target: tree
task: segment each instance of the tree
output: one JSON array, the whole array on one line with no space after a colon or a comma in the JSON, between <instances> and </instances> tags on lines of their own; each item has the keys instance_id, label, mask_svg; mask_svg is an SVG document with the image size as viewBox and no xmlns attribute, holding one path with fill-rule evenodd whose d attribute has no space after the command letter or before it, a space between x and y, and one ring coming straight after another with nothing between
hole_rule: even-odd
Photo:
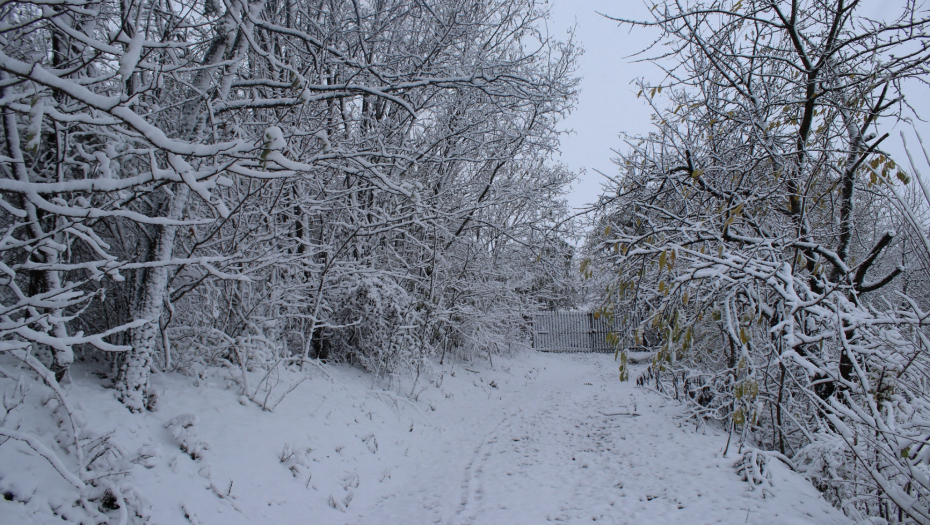
<instances>
[{"instance_id":1,"label":"tree","mask_svg":"<svg viewBox=\"0 0 930 525\"><path fill-rule=\"evenodd\" d=\"M880 148L887 135L876 135L876 122L901 115L906 103L900 89L904 79L926 79L929 48L923 32L930 20L909 3L899 18L887 23L858 16L859 2L792 2L739 1L653 4L654 21L621 23L658 28L669 65L663 84L640 83L641 93L656 111L656 132L628 140L630 150L618 159L621 173L597 205L601 227L589 242L593 262L616 275L604 300L605 314L616 320L621 347L638 346L650 327L662 335L648 378L691 403L697 416L722 420L741 433L743 441L793 458L847 512L885 516L898 513L922 523L928 521L928 490L900 438L891 428L909 427L907 443L923 443L927 434L919 420L927 399L921 389L924 326L917 303L881 300L900 295L902 243L893 211L895 184L907 184L912 177ZM668 108L660 101L664 89Z\"/></svg>"},{"instance_id":2,"label":"tree","mask_svg":"<svg viewBox=\"0 0 930 525\"><path fill-rule=\"evenodd\" d=\"M107 520L97 502L110 497L128 516L142 504L120 488L126 462L107 436L82 428L58 382L67 380L75 355L109 361L115 394L133 413L149 409L158 402L148 384L152 368L201 372L207 366L227 367L247 398L270 411L282 397L275 392L282 368L319 365L318 359L347 360L375 373L426 368L449 354L471 358L505 351L523 335L525 317L550 300L549 291L532 285L559 263L561 240L571 234L563 195L574 174L546 163L559 140L556 125L575 100L577 47L540 32L546 9L534 2L491 1L183 0L65 0L51 4L16 0L0 4L0 229L0 357L15 356L30 372L16 379L43 383L58 400L56 418L66 431L53 442L0 422L0 438L20 440L50 463L74 488L86 522ZM22 389L10 396L12 410L23 403Z\"/></svg>"},{"instance_id":3,"label":"tree","mask_svg":"<svg viewBox=\"0 0 930 525\"><path fill-rule=\"evenodd\" d=\"M2 251L9 278L4 291L2 336L18 353L32 347L50 350L52 370L63 380L75 345L117 354L119 397L134 412L149 404L148 377L150 368L188 362L206 349L245 369L249 355L233 356L251 337L275 356L268 364L325 354L325 346L344 358L353 356L372 370L383 370L385 361L371 356L386 334L405 333L388 361L414 347L435 348L436 322L464 322L447 310L471 295L477 278L503 254L527 248L537 254L548 237L531 233L526 224L549 197L556 199L572 175L539 165L558 143L555 124L575 98L575 47L546 38L536 27L546 13L531 2L341 2L309 0L284 4L273 1L139 2L65 2L46 9L27 2L5 3L1 62L6 159L3 182L7 235ZM192 346L172 359L172 333ZM515 283L509 277L496 282L503 292ZM204 320L202 305L217 313ZM370 303L380 293L388 303ZM361 327L381 327L366 336Z\"/></svg>"}]
</instances>

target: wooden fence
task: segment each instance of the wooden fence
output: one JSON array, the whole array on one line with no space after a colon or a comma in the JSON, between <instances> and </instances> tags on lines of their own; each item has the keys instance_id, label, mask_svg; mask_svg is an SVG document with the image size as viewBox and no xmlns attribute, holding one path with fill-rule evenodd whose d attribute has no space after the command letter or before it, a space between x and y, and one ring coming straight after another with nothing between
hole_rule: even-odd
<instances>
[{"instance_id":1,"label":"wooden fence","mask_svg":"<svg viewBox=\"0 0 930 525\"><path fill-rule=\"evenodd\" d=\"M604 319L595 319L593 313L581 312L543 312L534 317L533 347L538 351L553 352L614 352L614 348L608 343L607 336L610 328Z\"/></svg>"}]
</instances>

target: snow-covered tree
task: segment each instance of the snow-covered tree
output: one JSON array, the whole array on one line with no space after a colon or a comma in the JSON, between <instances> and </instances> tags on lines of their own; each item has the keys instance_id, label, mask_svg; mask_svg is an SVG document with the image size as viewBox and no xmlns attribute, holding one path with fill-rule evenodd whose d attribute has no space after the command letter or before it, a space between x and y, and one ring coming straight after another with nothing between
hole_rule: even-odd
<instances>
[{"instance_id":1,"label":"snow-covered tree","mask_svg":"<svg viewBox=\"0 0 930 525\"><path fill-rule=\"evenodd\" d=\"M511 330L524 308L536 308L538 294L513 294L527 274L508 265L512 260L543 254L556 236L533 228L542 212L548 225L561 224L561 194L572 174L540 164L558 143L555 125L575 97L575 48L539 32L545 11L533 3L459 1L447 2L214 1L169 2L141 1L60 2L51 7L22 1L4 4L0 64L5 150L3 168L4 245L3 338L9 352L45 351L56 378L64 379L76 346L114 354L120 398L134 412L150 404L149 369L225 357L228 364L245 367L252 347L264 365L332 353L380 371L431 354L451 332L461 331L458 348L484 329L461 329L492 308L510 312L500 330Z\"/></svg>"},{"instance_id":2,"label":"snow-covered tree","mask_svg":"<svg viewBox=\"0 0 930 525\"><path fill-rule=\"evenodd\" d=\"M84 427L59 382L66 381L75 357L108 362L115 394L133 413L153 408L157 400L148 380L153 368L197 373L209 366L223 366L247 398L270 410L280 397L271 395L283 367L318 366L317 358L348 360L376 373L425 367L446 355L490 357L522 338L527 314L550 303L565 240L572 235L563 195L574 174L547 163L559 140L556 125L575 100L577 47L544 34L545 6L536 2L457 0L336 1L332 0L64 0L51 3L13 0L0 5L0 323L0 376L15 383L0 413L0 443L14 440L33 450L73 488L74 513L87 522L106 522L105 509L145 518L144 504L122 483L128 462L145 460L112 444L108 434ZM30 384L44 384L60 433L42 436L8 417L23 405Z\"/></svg>"},{"instance_id":3,"label":"snow-covered tree","mask_svg":"<svg viewBox=\"0 0 930 525\"><path fill-rule=\"evenodd\" d=\"M901 115L906 103L901 92L902 80L926 78L930 46L927 15L910 3L894 21L875 21L859 16L859 2L724 1L653 4L654 21L624 23L658 28L666 67L662 83L640 82L641 94L655 108L655 132L627 140L629 148L618 160L620 172L598 203L598 228L588 243L593 265L612 276L603 311L615 321L620 349L641 345L651 329L661 336L647 377L692 404L696 416L726 421L748 443L791 457L836 502L853 514L903 516L921 523L930 522L930 488L923 473L927 401L923 369L927 354L923 300L910 298L902 283L919 278L909 255L926 249L911 235L925 227L902 228L901 214L925 212L924 203L894 197L915 177L881 149L887 135L878 135L877 122Z\"/></svg>"}]
</instances>

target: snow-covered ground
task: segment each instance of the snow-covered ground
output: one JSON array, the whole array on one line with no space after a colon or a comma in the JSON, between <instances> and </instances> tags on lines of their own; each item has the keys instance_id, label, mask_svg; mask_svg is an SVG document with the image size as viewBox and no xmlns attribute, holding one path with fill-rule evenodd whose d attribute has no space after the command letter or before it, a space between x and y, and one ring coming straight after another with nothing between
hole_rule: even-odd
<instances>
[{"instance_id":1,"label":"snow-covered ground","mask_svg":"<svg viewBox=\"0 0 930 525\"><path fill-rule=\"evenodd\" d=\"M136 459L122 484L147 505L150 523L251 524L504 524L558 522L636 523L829 524L849 523L840 512L830 507L804 479L772 459L770 488L752 490L733 467L740 456L732 445L727 458L721 455L728 436L712 428L700 429L680 418L681 407L658 395L617 380L616 365L610 355L527 354L493 363L450 364L430 382L395 379L393 390L350 366L329 366L330 378L319 372L296 388L272 413L239 398L228 380L165 375L154 378L160 395L157 411L133 416L95 378L75 376L69 396L83 406L85 423L97 429L116 431L112 439ZM66 514L70 489L44 460L17 441L0 445L0 492L14 499L0 498L0 524L63 523L50 509Z\"/></svg>"}]
</instances>

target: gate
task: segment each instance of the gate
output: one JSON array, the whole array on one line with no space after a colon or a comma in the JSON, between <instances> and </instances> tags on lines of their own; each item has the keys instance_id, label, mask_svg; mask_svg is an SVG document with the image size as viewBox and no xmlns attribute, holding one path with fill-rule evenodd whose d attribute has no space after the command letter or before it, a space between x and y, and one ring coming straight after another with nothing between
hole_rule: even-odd
<instances>
[{"instance_id":1,"label":"gate","mask_svg":"<svg viewBox=\"0 0 930 525\"><path fill-rule=\"evenodd\" d=\"M533 348L539 351L550 352L593 352L612 353L615 349L608 343L607 336L610 327L604 318L595 319L593 313L583 312L541 312L534 317Z\"/></svg>"}]
</instances>

